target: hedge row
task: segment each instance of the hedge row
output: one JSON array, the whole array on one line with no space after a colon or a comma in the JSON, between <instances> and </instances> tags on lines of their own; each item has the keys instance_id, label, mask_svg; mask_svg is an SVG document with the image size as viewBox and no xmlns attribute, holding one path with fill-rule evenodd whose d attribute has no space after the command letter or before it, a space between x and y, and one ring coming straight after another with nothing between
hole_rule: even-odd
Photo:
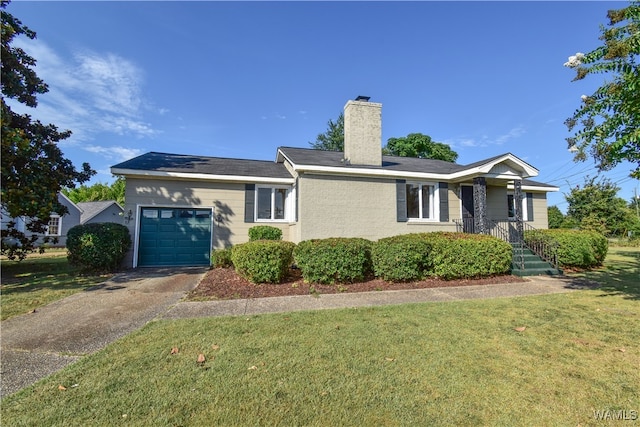
<instances>
[{"instance_id":1,"label":"hedge row","mask_svg":"<svg viewBox=\"0 0 640 427\"><path fill-rule=\"evenodd\" d=\"M252 241L233 247L229 261L228 250L213 251L212 262L215 267L234 265L239 274L256 283L277 283L283 280L291 263L295 262L306 282L326 284L358 282L372 275L391 281L404 281L419 280L432 275L447 279L484 277L509 272L511 261L511 246L497 238L459 233L423 233L397 236L381 239L375 242L360 238L339 238L317 239L300 242L297 246L290 242L263 240Z\"/></svg>"},{"instance_id":2,"label":"hedge row","mask_svg":"<svg viewBox=\"0 0 640 427\"><path fill-rule=\"evenodd\" d=\"M592 231L557 229L551 229L547 230L538 230L525 232L525 241L532 244L541 242L556 245L558 249L558 262L561 267L570 267L589 268L602 265L606 256L608 249L608 241L604 236L596 232Z\"/></svg>"}]
</instances>

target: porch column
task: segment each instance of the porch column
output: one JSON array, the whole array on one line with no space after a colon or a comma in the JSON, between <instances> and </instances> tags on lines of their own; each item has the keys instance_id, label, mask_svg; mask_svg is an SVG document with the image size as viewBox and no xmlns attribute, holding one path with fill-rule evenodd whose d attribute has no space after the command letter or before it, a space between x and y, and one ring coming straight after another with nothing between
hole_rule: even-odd
<instances>
[{"instance_id":1,"label":"porch column","mask_svg":"<svg viewBox=\"0 0 640 427\"><path fill-rule=\"evenodd\" d=\"M475 233L480 234L488 234L487 219L486 179L483 177L478 177L473 179L474 218L474 225Z\"/></svg>"},{"instance_id":2,"label":"porch column","mask_svg":"<svg viewBox=\"0 0 640 427\"><path fill-rule=\"evenodd\" d=\"M522 200L523 200L521 180L514 180L514 210L516 227L517 233L517 237L516 235L518 241L523 239L524 235L523 215L522 210Z\"/></svg>"}]
</instances>

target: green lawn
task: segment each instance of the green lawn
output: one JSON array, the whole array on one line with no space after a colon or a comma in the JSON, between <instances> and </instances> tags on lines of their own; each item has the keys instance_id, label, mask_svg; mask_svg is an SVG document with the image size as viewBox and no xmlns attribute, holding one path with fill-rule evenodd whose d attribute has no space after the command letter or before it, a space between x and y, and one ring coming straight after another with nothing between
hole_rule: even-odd
<instances>
[{"instance_id":1,"label":"green lawn","mask_svg":"<svg viewBox=\"0 0 640 427\"><path fill-rule=\"evenodd\" d=\"M66 256L66 250L49 249L45 254L33 254L21 262L4 259L1 260L0 310L1 314L0 320L5 320L11 317L29 312L39 307L81 291L105 280L111 276L89 275L81 275L76 268L69 266Z\"/></svg>"},{"instance_id":2,"label":"green lawn","mask_svg":"<svg viewBox=\"0 0 640 427\"><path fill-rule=\"evenodd\" d=\"M565 426L612 425L595 420L594 411L609 411L609 415L640 416L640 358L639 249L613 249L606 268L586 275L606 281L604 289L543 296L466 301L253 316L155 322L54 375L2 401L2 425L84 425L187 426L231 425L392 426L417 425L552 425ZM201 352L208 359L202 365L195 362Z\"/></svg>"}]
</instances>

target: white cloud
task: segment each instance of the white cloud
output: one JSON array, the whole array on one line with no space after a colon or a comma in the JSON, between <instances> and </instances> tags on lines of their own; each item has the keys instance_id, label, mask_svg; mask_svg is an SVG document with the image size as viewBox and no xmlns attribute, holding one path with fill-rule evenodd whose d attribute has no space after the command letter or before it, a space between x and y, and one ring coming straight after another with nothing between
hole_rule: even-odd
<instances>
[{"instance_id":1,"label":"white cloud","mask_svg":"<svg viewBox=\"0 0 640 427\"><path fill-rule=\"evenodd\" d=\"M119 162L125 161L142 154L142 150L117 146L106 147L94 145L87 146L83 146L82 148L90 152L102 155L109 159L113 159Z\"/></svg>"},{"instance_id":2,"label":"white cloud","mask_svg":"<svg viewBox=\"0 0 640 427\"><path fill-rule=\"evenodd\" d=\"M506 133L494 139L496 145L501 145L507 142L512 139L517 138L523 135L527 131L521 126L517 126Z\"/></svg>"},{"instance_id":3,"label":"white cloud","mask_svg":"<svg viewBox=\"0 0 640 427\"><path fill-rule=\"evenodd\" d=\"M152 125L143 121L144 103L142 88L144 78L142 70L137 67L135 63L113 53L77 52L69 59L64 58L40 40L16 39L15 45L22 48L37 61L35 70L38 75L49 87L49 92L38 97L39 103L37 109L29 109L20 105L15 105L16 112L29 114L45 123L53 123L61 129L69 129L74 133L70 139L64 141L62 145L74 145L96 139L99 133L107 133L140 137L149 137L158 133Z\"/></svg>"}]
</instances>

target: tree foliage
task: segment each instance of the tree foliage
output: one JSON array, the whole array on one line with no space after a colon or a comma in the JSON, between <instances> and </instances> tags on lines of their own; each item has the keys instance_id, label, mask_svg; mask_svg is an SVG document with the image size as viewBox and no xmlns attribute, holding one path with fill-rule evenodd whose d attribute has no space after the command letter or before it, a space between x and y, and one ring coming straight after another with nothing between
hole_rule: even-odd
<instances>
[{"instance_id":1,"label":"tree foliage","mask_svg":"<svg viewBox=\"0 0 640 427\"><path fill-rule=\"evenodd\" d=\"M560 209L556 206L549 206L547 210L548 212L548 229L555 229L562 228L564 220L564 216Z\"/></svg>"},{"instance_id":2,"label":"tree foliage","mask_svg":"<svg viewBox=\"0 0 640 427\"><path fill-rule=\"evenodd\" d=\"M75 188L68 189L68 188L63 189L62 191L69 199L75 203L83 202L102 201L114 200L121 205L124 205L125 197L125 177L117 177L113 184L109 185L104 183L98 183L88 186L83 184Z\"/></svg>"},{"instance_id":3,"label":"tree foliage","mask_svg":"<svg viewBox=\"0 0 640 427\"><path fill-rule=\"evenodd\" d=\"M389 138L385 147L382 153L403 157L410 157L441 160L449 162L455 162L459 155L451 149L449 145L432 141L430 136L419 133L412 133L405 137L395 138Z\"/></svg>"},{"instance_id":4,"label":"tree foliage","mask_svg":"<svg viewBox=\"0 0 640 427\"><path fill-rule=\"evenodd\" d=\"M601 28L603 45L586 54L580 53L570 57L564 65L577 71L574 81L583 79L592 74L607 74L611 79L605 82L591 96L583 95L581 105L565 123L573 136L566 138L570 149L575 152L576 161L585 161L589 152L601 170L608 170L626 160L636 164L630 175L640 179L640 65L636 62L640 51L640 2L634 0L627 8L608 11L609 25Z\"/></svg>"},{"instance_id":5,"label":"tree foliage","mask_svg":"<svg viewBox=\"0 0 640 427\"><path fill-rule=\"evenodd\" d=\"M598 181L594 178L587 177L583 186L577 186L565 197L569 205L567 211L567 218L572 220L579 224L582 229L597 231L606 235L624 235L630 230L638 229L638 219L628 206L624 199L616 197L620 188L604 177Z\"/></svg>"},{"instance_id":6,"label":"tree foliage","mask_svg":"<svg viewBox=\"0 0 640 427\"><path fill-rule=\"evenodd\" d=\"M405 137L397 138L389 138L386 145L382 150L382 154L404 157L428 158L454 162L457 160L458 154L451 149L449 145L432 141L430 136L419 133L412 133ZM324 133L318 135L315 142L309 144L314 149L329 151L344 151L344 115L341 113L335 122L331 120L327 123L328 127Z\"/></svg>"},{"instance_id":7,"label":"tree foliage","mask_svg":"<svg viewBox=\"0 0 640 427\"><path fill-rule=\"evenodd\" d=\"M328 128L325 132L318 135L314 143L309 143L313 149L328 151L344 151L344 114L341 112L336 121L329 120L327 124Z\"/></svg>"},{"instance_id":8,"label":"tree foliage","mask_svg":"<svg viewBox=\"0 0 640 427\"><path fill-rule=\"evenodd\" d=\"M22 35L34 40L36 34L5 10L9 2L4 0L0 2L1 24L1 55L2 59L1 78L1 159L1 198L2 214L14 218L21 216L31 218L26 227L28 235L16 229L15 221L8 223L7 228L2 230L2 254L6 254L11 259L21 259L34 250L37 237L31 233L44 233L52 212L63 216L67 211L66 207L60 204L57 196L62 187L72 187L77 183L85 182L95 173L86 162L79 172L63 154L56 144L72 135L70 131L60 131L53 124L44 124L26 114L16 114L4 100L11 99L32 108L37 107L37 96L48 91L47 85L38 77L33 69L37 61L22 49L12 46L14 38Z\"/></svg>"}]
</instances>

